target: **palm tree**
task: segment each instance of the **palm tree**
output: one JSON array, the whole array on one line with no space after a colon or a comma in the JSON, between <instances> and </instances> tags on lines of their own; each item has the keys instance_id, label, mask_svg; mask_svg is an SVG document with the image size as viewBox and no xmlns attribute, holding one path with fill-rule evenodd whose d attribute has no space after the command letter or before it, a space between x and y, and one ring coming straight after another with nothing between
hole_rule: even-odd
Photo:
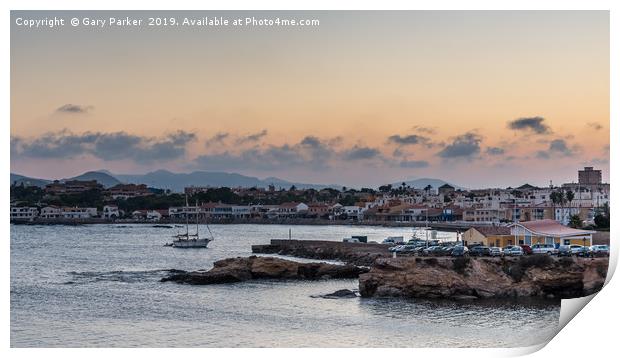
<instances>
[{"instance_id":1,"label":"palm tree","mask_svg":"<svg viewBox=\"0 0 620 358\"><path fill-rule=\"evenodd\" d=\"M569 189L566 193L566 198L569 203L569 204L572 208L572 201L574 200L575 194L570 190Z\"/></svg>"}]
</instances>

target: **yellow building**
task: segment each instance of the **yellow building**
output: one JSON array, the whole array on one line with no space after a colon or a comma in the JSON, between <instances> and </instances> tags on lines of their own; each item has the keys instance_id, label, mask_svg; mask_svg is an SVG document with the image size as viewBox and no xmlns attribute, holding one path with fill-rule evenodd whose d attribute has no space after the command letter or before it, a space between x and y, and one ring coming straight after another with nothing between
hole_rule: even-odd
<instances>
[{"instance_id":1,"label":"yellow building","mask_svg":"<svg viewBox=\"0 0 620 358\"><path fill-rule=\"evenodd\" d=\"M521 244L529 245L540 244L551 244L568 245L575 244L588 246L592 245L592 234L596 231L581 230L568 227L561 225L557 221L549 219L537 220L510 224L509 227L511 231L510 235Z\"/></svg>"},{"instance_id":2,"label":"yellow building","mask_svg":"<svg viewBox=\"0 0 620 358\"><path fill-rule=\"evenodd\" d=\"M502 247L514 244L514 236L511 235L511 229L506 226L476 226L469 229L462 234L462 239L466 245L479 244L489 246Z\"/></svg>"}]
</instances>

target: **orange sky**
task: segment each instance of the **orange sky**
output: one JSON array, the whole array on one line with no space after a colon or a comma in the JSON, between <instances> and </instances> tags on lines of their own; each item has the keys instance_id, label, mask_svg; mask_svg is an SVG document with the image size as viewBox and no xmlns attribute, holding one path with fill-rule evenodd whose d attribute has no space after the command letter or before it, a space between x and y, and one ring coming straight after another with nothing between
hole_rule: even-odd
<instances>
[{"instance_id":1,"label":"orange sky","mask_svg":"<svg viewBox=\"0 0 620 358\"><path fill-rule=\"evenodd\" d=\"M469 187L515 185L525 181L537 184L575 180L577 168L586 164L601 168L609 178L609 25L607 12L474 12L414 12L261 12L260 16L320 19L320 26L312 28L260 28L90 29L66 27L55 29L28 29L14 25L17 17L74 16L109 17L112 13L13 12L11 36L11 100L12 172L38 177L65 177L97 168L119 173L136 173L163 168L175 171L215 170L309 182L373 185L416 177L437 177ZM248 12L202 13L167 13L171 16L248 16ZM389 137L418 135L421 142L402 144ZM126 146L126 156L106 151L111 142L114 150ZM191 136L171 138L180 129ZM208 140L218 134L225 134L221 141ZM132 16L149 17L148 12L136 12ZM522 118L535 120L509 124ZM302 142L307 136L318 140Z\"/></svg>"}]
</instances>

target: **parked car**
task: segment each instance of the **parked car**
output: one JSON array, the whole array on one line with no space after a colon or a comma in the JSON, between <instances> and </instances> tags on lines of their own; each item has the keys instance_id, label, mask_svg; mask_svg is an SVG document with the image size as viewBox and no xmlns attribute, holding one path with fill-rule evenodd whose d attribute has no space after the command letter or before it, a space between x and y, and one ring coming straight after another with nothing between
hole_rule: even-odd
<instances>
[{"instance_id":1,"label":"parked car","mask_svg":"<svg viewBox=\"0 0 620 358\"><path fill-rule=\"evenodd\" d=\"M415 253L420 247L413 245L399 245L394 251L398 253L404 254L408 254Z\"/></svg>"},{"instance_id":2,"label":"parked car","mask_svg":"<svg viewBox=\"0 0 620 358\"><path fill-rule=\"evenodd\" d=\"M455 247L456 246L443 246L444 255L449 255L447 256L451 255L452 252Z\"/></svg>"},{"instance_id":3,"label":"parked car","mask_svg":"<svg viewBox=\"0 0 620 358\"><path fill-rule=\"evenodd\" d=\"M391 252L398 252L398 250L399 250L404 246L406 245L394 245L396 246L392 246L388 248L388 251Z\"/></svg>"},{"instance_id":4,"label":"parked car","mask_svg":"<svg viewBox=\"0 0 620 358\"><path fill-rule=\"evenodd\" d=\"M456 257L465 256L469 256L469 251L468 247L464 246L454 246L451 252L451 256Z\"/></svg>"},{"instance_id":5,"label":"parked car","mask_svg":"<svg viewBox=\"0 0 620 358\"><path fill-rule=\"evenodd\" d=\"M522 256L523 254L523 249L519 246L507 246L502 249L502 251L504 256Z\"/></svg>"},{"instance_id":6,"label":"parked car","mask_svg":"<svg viewBox=\"0 0 620 358\"><path fill-rule=\"evenodd\" d=\"M573 255L570 245L560 245L558 249L558 256L565 256L569 257Z\"/></svg>"},{"instance_id":7,"label":"parked car","mask_svg":"<svg viewBox=\"0 0 620 358\"><path fill-rule=\"evenodd\" d=\"M492 256L502 256L503 253L501 248L499 247L490 247L489 250L489 255Z\"/></svg>"},{"instance_id":8,"label":"parked car","mask_svg":"<svg viewBox=\"0 0 620 358\"><path fill-rule=\"evenodd\" d=\"M588 256L589 252L589 248L586 246L579 245L575 244L571 245L570 246L571 252L573 255L582 256Z\"/></svg>"},{"instance_id":9,"label":"parked car","mask_svg":"<svg viewBox=\"0 0 620 358\"><path fill-rule=\"evenodd\" d=\"M520 245L520 246L523 250L525 255L531 255L533 253L532 248L528 245Z\"/></svg>"},{"instance_id":10,"label":"parked car","mask_svg":"<svg viewBox=\"0 0 620 358\"><path fill-rule=\"evenodd\" d=\"M594 245L590 247L590 255L594 257L601 256L609 256L609 247L606 245Z\"/></svg>"},{"instance_id":11,"label":"parked car","mask_svg":"<svg viewBox=\"0 0 620 358\"><path fill-rule=\"evenodd\" d=\"M490 248L487 246L481 245L480 245L472 247L469 251L471 256L489 256L490 254Z\"/></svg>"},{"instance_id":12,"label":"parked car","mask_svg":"<svg viewBox=\"0 0 620 358\"><path fill-rule=\"evenodd\" d=\"M359 239L355 238L344 238L343 241L345 243L358 243L360 242Z\"/></svg>"},{"instance_id":13,"label":"parked car","mask_svg":"<svg viewBox=\"0 0 620 358\"><path fill-rule=\"evenodd\" d=\"M444 255L444 248L441 246L433 246L423 249L422 254L425 256L440 256Z\"/></svg>"},{"instance_id":14,"label":"parked car","mask_svg":"<svg viewBox=\"0 0 620 358\"><path fill-rule=\"evenodd\" d=\"M531 247L532 249L532 253L535 254L542 254L553 255L558 253L558 249L555 248L553 244L536 244Z\"/></svg>"}]
</instances>

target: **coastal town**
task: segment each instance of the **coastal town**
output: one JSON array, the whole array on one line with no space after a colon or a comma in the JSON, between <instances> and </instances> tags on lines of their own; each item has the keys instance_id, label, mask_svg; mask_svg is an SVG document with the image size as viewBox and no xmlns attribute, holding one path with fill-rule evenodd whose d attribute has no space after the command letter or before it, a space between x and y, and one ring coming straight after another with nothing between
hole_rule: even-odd
<instances>
[{"instance_id":1,"label":"coastal town","mask_svg":"<svg viewBox=\"0 0 620 358\"><path fill-rule=\"evenodd\" d=\"M578 171L575 182L539 187L527 184L515 188L471 189L458 189L448 184L436 187L413 188L405 184L380 186L377 190L367 188L355 189L342 188L309 189L266 187L237 188L189 186L185 188L184 193L176 193L139 184L119 184L106 188L95 180L54 181L42 187L14 183L11 187L11 221L15 223L98 223L121 222L181 222L185 220L226 223L307 223L336 224L341 223L366 224L410 225L432 223L446 227L497 226L508 223L553 220L564 226L603 229L609 227L609 183L603 183L601 170L586 167Z\"/></svg>"}]
</instances>

